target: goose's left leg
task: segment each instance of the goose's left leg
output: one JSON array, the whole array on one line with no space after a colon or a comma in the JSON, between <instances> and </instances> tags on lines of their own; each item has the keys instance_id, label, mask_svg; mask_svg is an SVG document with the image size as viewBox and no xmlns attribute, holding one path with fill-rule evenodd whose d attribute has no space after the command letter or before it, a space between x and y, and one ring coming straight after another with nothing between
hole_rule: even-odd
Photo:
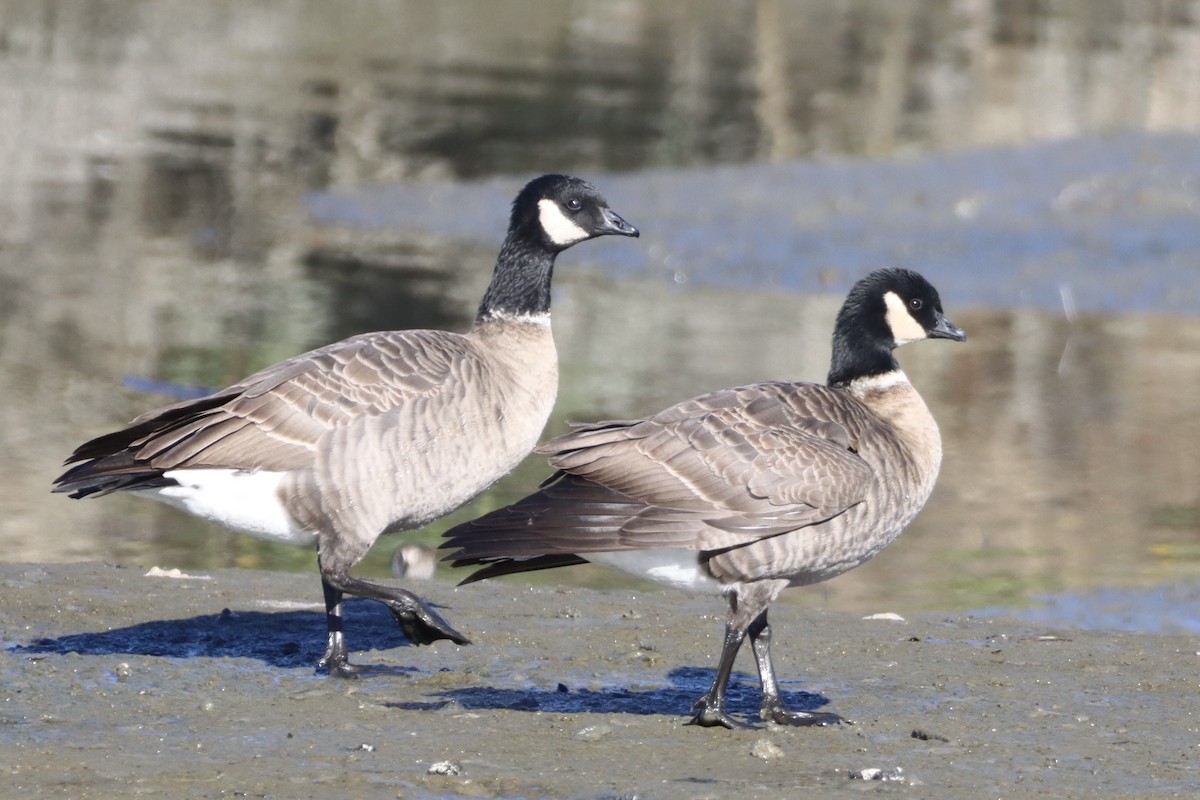
<instances>
[{"instance_id":1,"label":"goose's left leg","mask_svg":"<svg viewBox=\"0 0 1200 800\"><path fill-rule=\"evenodd\" d=\"M763 720L769 720L781 725L802 726L825 725L843 722L841 717L833 713L823 712L788 710L783 705L770 651L771 631L767 617L767 612L765 608L749 626L748 633L759 672L762 689L762 702L760 714Z\"/></svg>"}]
</instances>

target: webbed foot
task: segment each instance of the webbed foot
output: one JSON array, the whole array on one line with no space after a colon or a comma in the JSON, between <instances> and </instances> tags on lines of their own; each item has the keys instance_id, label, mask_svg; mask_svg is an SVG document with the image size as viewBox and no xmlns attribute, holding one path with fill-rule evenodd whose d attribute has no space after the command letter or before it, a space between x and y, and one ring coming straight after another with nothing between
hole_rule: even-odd
<instances>
[{"instance_id":1,"label":"webbed foot","mask_svg":"<svg viewBox=\"0 0 1200 800\"><path fill-rule=\"evenodd\" d=\"M781 725L800 727L813 726L824 726L848 722L838 715L830 712L798 711L785 709L781 704L772 706L764 706L761 712L762 719Z\"/></svg>"},{"instance_id":2,"label":"webbed foot","mask_svg":"<svg viewBox=\"0 0 1200 800\"><path fill-rule=\"evenodd\" d=\"M348 653L343 636L339 633L331 633L327 647L323 655L317 663L317 670L325 669L330 677L345 678L360 677L370 669L352 664L348 661Z\"/></svg>"},{"instance_id":3,"label":"webbed foot","mask_svg":"<svg viewBox=\"0 0 1200 800\"><path fill-rule=\"evenodd\" d=\"M459 645L467 645L471 642L456 630L417 596L403 590L392 590L392 596L384 601L409 640L415 644L428 644L440 639L447 639Z\"/></svg>"},{"instance_id":4,"label":"webbed foot","mask_svg":"<svg viewBox=\"0 0 1200 800\"><path fill-rule=\"evenodd\" d=\"M693 711L699 709L698 713L686 724L704 727L723 727L731 730L746 729L755 729L752 725L736 720L725 711L723 700L717 700L706 694L697 701L692 707Z\"/></svg>"}]
</instances>

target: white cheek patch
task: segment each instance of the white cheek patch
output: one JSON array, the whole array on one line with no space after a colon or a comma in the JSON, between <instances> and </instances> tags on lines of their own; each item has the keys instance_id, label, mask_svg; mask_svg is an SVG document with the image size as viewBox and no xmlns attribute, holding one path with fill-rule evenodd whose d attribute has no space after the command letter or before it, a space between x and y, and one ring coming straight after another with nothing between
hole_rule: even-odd
<instances>
[{"instance_id":1,"label":"white cheek patch","mask_svg":"<svg viewBox=\"0 0 1200 800\"><path fill-rule=\"evenodd\" d=\"M538 201L539 215L539 222L549 238L555 244L561 246L568 246L590 238L590 234L579 226L565 215L557 203L549 199L542 199Z\"/></svg>"},{"instance_id":2,"label":"white cheek patch","mask_svg":"<svg viewBox=\"0 0 1200 800\"><path fill-rule=\"evenodd\" d=\"M897 346L926 339L928 334L923 325L914 318L909 311L905 302L892 290L883 295L887 309L886 319Z\"/></svg>"}]
</instances>

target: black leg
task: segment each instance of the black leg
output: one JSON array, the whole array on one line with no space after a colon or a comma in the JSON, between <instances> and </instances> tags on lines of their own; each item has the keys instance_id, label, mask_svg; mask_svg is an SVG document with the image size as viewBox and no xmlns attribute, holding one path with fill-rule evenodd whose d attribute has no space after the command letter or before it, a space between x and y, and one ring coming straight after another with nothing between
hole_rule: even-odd
<instances>
[{"instance_id":1,"label":"black leg","mask_svg":"<svg viewBox=\"0 0 1200 800\"><path fill-rule=\"evenodd\" d=\"M347 574L322 570L322 581L326 587L327 607L330 589L339 596L343 593L378 601L386 605L408 638L415 644L428 644L440 639L448 639L460 645L470 644L469 640L459 633L418 597L404 590L380 585L354 578ZM333 623L331 618L330 638L333 645ZM337 613L340 638L340 608Z\"/></svg>"},{"instance_id":2,"label":"black leg","mask_svg":"<svg viewBox=\"0 0 1200 800\"><path fill-rule=\"evenodd\" d=\"M695 703L691 709L699 711L689 723L707 727L721 726L731 729L750 727L732 718L725 710L727 686L738 651L745 637L746 631L737 627L731 622L726 624L723 646L714 682L708 692Z\"/></svg>"},{"instance_id":3,"label":"black leg","mask_svg":"<svg viewBox=\"0 0 1200 800\"><path fill-rule=\"evenodd\" d=\"M725 711L725 693L730 683L730 677L733 673L733 662L737 660L739 650L746 635L744 616L738 612L744 607L738 593L731 593L728 597L730 601L730 617L725 625L725 642L721 644L721 657L716 666L716 676L713 680L713 687L690 707L692 711L700 709L688 724L695 724L708 728L719 726L726 728L749 728L748 724L735 720Z\"/></svg>"},{"instance_id":4,"label":"black leg","mask_svg":"<svg viewBox=\"0 0 1200 800\"><path fill-rule=\"evenodd\" d=\"M754 655L758 667L762 689L761 717L766 721L772 721L781 725L800 726L827 725L843 722L842 718L835 714L824 712L792 711L784 707L781 698L770 652L771 631L767 618L767 612L765 609L751 624L748 630Z\"/></svg>"},{"instance_id":5,"label":"black leg","mask_svg":"<svg viewBox=\"0 0 1200 800\"><path fill-rule=\"evenodd\" d=\"M342 627L341 604L343 592L333 586L322 577L322 584L326 609L328 636L328 643L325 652L317 665L318 669L325 668L330 676L339 677L352 677L362 672L363 668L350 664Z\"/></svg>"}]
</instances>

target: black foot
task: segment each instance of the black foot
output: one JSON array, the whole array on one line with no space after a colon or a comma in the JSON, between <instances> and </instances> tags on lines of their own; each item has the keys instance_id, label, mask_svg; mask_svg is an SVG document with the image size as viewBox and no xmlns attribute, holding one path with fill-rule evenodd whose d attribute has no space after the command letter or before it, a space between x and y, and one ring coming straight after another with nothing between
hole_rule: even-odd
<instances>
[{"instance_id":1,"label":"black foot","mask_svg":"<svg viewBox=\"0 0 1200 800\"><path fill-rule=\"evenodd\" d=\"M318 670L325 669L330 677L349 678L360 677L370 669L349 663L347 650L343 639L339 636L332 636L325 652L317 664Z\"/></svg>"},{"instance_id":2,"label":"black foot","mask_svg":"<svg viewBox=\"0 0 1200 800\"><path fill-rule=\"evenodd\" d=\"M803 727L810 726L824 726L842 723L846 721L837 714L826 712L795 711L786 709L781 706L769 706L762 709L761 715L764 720L773 722L780 725Z\"/></svg>"},{"instance_id":3,"label":"black foot","mask_svg":"<svg viewBox=\"0 0 1200 800\"><path fill-rule=\"evenodd\" d=\"M744 729L753 729L754 726L736 720L725 711L723 701L714 701L707 694L693 705L692 710L701 709L687 724L705 727L722 727L733 730Z\"/></svg>"},{"instance_id":4,"label":"black foot","mask_svg":"<svg viewBox=\"0 0 1200 800\"><path fill-rule=\"evenodd\" d=\"M447 639L459 645L471 644L469 640L453 628L439 615L431 609L418 597L402 590L395 590L395 598L385 601L395 619L411 642L418 645L431 643L440 639Z\"/></svg>"},{"instance_id":5,"label":"black foot","mask_svg":"<svg viewBox=\"0 0 1200 800\"><path fill-rule=\"evenodd\" d=\"M345 661L337 662L327 662L324 658L318 662L318 669L324 668L330 677L347 679L363 677L370 673L370 668L357 665Z\"/></svg>"}]
</instances>

